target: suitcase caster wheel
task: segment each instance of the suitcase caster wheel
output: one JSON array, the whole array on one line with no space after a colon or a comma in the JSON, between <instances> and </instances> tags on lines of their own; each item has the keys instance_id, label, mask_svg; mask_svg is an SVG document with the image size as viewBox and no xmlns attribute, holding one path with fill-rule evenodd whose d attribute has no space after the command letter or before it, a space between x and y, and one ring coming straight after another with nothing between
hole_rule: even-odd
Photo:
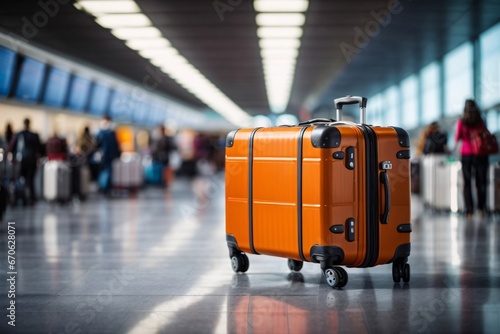
<instances>
[{"instance_id":1,"label":"suitcase caster wheel","mask_svg":"<svg viewBox=\"0 0 500 334\"><path fill-rule=\"evenodd\" d=\"M296 260L292 259L288 259L288 266L291 271L298 272L302 269L303 265L303 262L301 261Z\"/></svg>"},{"instance_id":2,"label":"suitcase caster wheel","mask_svg":"<svg viewBox=\"0 0 500 334\"><path fill-rule=\"evenodd\" d=\"M403 268L403 272L402 279L403 277L403 282L407 283L410 282L410 265L407 263L406 263Z\"/></svg>"},{"instance_id":3,"label":"suitcase caster wheel","mask_svg":"<svg viewBox=\"0 0 500 334\"><path fill-rule=\"evenodd\" d=\"M231 264L233 271L237 273L240 272L246 272L249 268L249 260L246 254L242 253L234 255L231 258Z\"/></svg>"},{"instance_id":4,"label":"suitcase caster wheel","mask_svg":"<svg viewBox=\"0 0 500 334\"><path fill-rule=\"evenodd\" d=\"M398 284L401 280L402 276L402 266L398 263L393 263L392 270L393 281Z\"/></svg>"},{"instance_id":5,"label":"suitcase caster wheel","mask_svg":"<svg viewBox=\"0 0 500 334\"><path fill-rule=\"evenodd\" d=\"M324 271L325 278L328 285L333 288L337 287L339 283L339 275L337 271L333 268L329 268Z\"/></svg>"},{"instance_id":6,"label":"suitcase caster wheel","mask_svg":"<svg viewBox=\"0 0 500 334\"><path fill-rule=\"evenodd\" d=\"M338 288L343 287L347 284L348 280L348 275L345 269L341 267L334 267L333 269L337 271L337 273L339 276L339 281L337 285Z\"/></svg>"}]
</instances>

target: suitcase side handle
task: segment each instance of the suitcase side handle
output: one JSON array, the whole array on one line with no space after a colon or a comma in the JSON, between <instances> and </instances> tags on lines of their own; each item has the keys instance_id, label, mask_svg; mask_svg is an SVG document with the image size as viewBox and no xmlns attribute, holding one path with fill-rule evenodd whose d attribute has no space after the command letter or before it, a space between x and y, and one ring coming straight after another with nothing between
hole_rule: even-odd
<instances>
[{"instance_id":1,"label":"suitcase side handle","mask_svg":"<svg viewBox=\"0 0 500 334\"><path fill-rule=\"evenodd\" d=\"M390 200L391 202L390 192L389 179L388 175L386 171L385 171L380 174L380 180L383 185L384 185L385 201L384 212L381 216L381 223L384 224L388 224L389 217L390 213Z\"/></svg>"},{"instance_id":2,"label":"suitcase side handle","mask_svg":"<svg viewBox=\"0 0 500 334\"><path fill-rule=\"evenodd\" d=\"M336 120L341 121L343 117L342 116L342 108L344 105L359 104L360 106L360 123L365 125L366 121L366 110L367 98L359 96L355 96L347 95L347 96L340 98L338 98L334 100L334 104L336 109Z\"/></svg>"}]
</instances>

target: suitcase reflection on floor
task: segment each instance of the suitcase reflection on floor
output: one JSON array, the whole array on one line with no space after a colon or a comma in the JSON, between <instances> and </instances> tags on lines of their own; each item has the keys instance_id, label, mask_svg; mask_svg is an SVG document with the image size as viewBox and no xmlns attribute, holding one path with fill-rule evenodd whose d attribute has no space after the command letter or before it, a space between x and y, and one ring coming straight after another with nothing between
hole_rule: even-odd
<instances>
[{"instance_id":1,"label":"suitcase reflection on floor","mask_svg":"<svg viewBox=\"0 0 500 334\"><path fill-rule=\"evenodd\" d=\"M412 295L408 284L394 284L392 289L378 289L375 281L379 280L366 271L366 275L359 276L356 284L363 288L354 290L330 290L325 285L321 285L313 292L307 282L308 278L299 273L288 274L288 285L280 279L281 285L270 288L261 286L262 277L253 277L241 274L234 274L231 291L227 298L227 333L358 333L378 332L383 333L394 332L395 327L400 332L411 332L416 328L410 321L410 315L423 305L419 303L412 303Z\"/></svg>"}]
</instances>

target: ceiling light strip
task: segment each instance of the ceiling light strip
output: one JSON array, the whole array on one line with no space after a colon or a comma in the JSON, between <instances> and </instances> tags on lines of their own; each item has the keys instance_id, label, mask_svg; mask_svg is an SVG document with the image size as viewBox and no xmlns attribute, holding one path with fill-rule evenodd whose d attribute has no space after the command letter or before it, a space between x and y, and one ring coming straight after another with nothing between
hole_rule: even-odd
<instances>
[{"instance_id":1,"label":"ceiling light strip","mask_svg":"<svg viewBox=\"0 0 500 334\"><path fill-rule=\"evenodd\" d=\"M302 26L305 24L305 17L304 13L308 7L308 0L292 0L288 1L270 0L255 0L254 7L257 13L256 18L256 22L258 26L257 34L260 39L259 44L261 52L267 95L271 111L275 113L281 113L285 111L289 100L295 72L296 60L299 54L300 42L303 32Z\"/></svg>"},{"instance_id":2,"label":"ceiling light strip","mask_svg":"<svg viewBox=\"0 0 500 334\"><path fill-rule=\"evenodd\" d=\"M81 0L74 3L77 9L86 11L96 18L96 22L105 28L111 29L111 33L116 37L124 41L128 47L138 52L142 57L147 59L154 65L158 67L165 73L208 106L235 125L244 126L251 123L252 117L233 102L180 54L152 23L135 2L130 0L116 1Z\"/></svg>"}]
</instances>

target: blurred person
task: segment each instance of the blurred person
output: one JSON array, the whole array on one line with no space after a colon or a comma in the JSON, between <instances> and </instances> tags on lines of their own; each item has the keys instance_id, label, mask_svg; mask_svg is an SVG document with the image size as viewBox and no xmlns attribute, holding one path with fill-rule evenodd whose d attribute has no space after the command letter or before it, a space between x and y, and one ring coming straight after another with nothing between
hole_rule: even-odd
<instances>
[{"instance_id":1,"label":"blurred person","mask_svg":"<svg viewBox=\"0 0 500 334\"><path fill-rule=\"evenodd\" d=\"M87 159L95 150L96 146L96 142L95 138L91 135L90 130L88 126L86 126L80 136L77 140L76 145L76 153L81 155Z\"/></svg>"},{"instance_id":2,"label":"blurred person","mask_svg":"<svg viewBox=\"0 0 500 334\"><path fill-rule=\"evenodd\" d=\"M460 151L462 166L462 171L464 182L463 194L466 208L466 215L468 219L472 218L474 211L474 207L471 182L474 170L475 176L477 198L477 208L480 215L484 215L486 203L487 175L488 165L489 161L488 156L479 156L474 154L471 139L471 132L478 129L487 128L481 116L481 113L475 101L469 99L466 100L462 117L457 122L455 140L457 143L461 141L462 143Z\"/></svg>"},{"instance_id":3,"label":"blurred person","mask_svg":"<svg viewBox=\"0 0 500 334\"><path fill-rule=\"evenodd\" d=\"M429 154L441 154L450 153L447 145L448 137L448 133L444 130L440 128L438 122L432 122L422 133L417 143L417 156Z\"/></svg>"},{"instance_id":4,"label":"blurred person","mask_svg":"<svg viewBox=\"0 0 500 334\"><path fill-rule=\"evenodd\" d=\"M99 157L99 172L98 181L100 190L105 194L109 194L112 186L112 161L120 157L121 153L116 134L112 126L112 121L110 117L105 115L101 123L101 127L96 140L97 144L96 146Z\"/></svg>"},{"instance_id":5,"label":"blurred person","mask_svg":"<svg viewBox=\"0 0 500 334\"><path fill-rule=\"evenodd\" d=\"M54 133L53 136L48 139L45 146L46 153L48 160L66 160L68 155L68 147L66 139L58 136L57 133Z\"/></svg>"},{"instance_id":6,"label":"blurred person","mask_svg":"<svg viewBox=\"0 0 500 334\"><path fill-rule=\"evenodd\" d=\"M16 181L16 186L23 187L22 191L28 189L28 204L33 205L36 201L34 187L34 177L37 166L37 163L40 156L41 146L38 134L30 131L30 121L27 117L24 121L24 129L15 135L12 140L9 150L12 153L15 160L19 165L19 173L20 179ZM24 186L22 183L24 178Z\"/></svg>"},{"instance_id":7,"label":"blurred person","mask_svg":"<svg viewBox=\"0 0 500 334\"><path fill-rule=\"evenodd\" d=\"M164 125L159 125L156 130L156 133L153 134L153 139L151 147L151 153L153 161L153 164L158 166L158 168L152 167L151 173L159 173L158 177L155 178L155 175L152 175L152 179L156 179L161 181L159 182L166 186L172 179L170 167L170 154L175 150L175 146L174 142L172 138L166 134L166 130Z\"/></svg>"},{"instance_id":8,"label":"blurred person","mask_svg":"<svg viewBox=\"0 0 500 334\"><path fill-rule=\"evenodd\" d=\"M7 123L5 131L5 141L6 145L9 145L13 138L14 134L11 123Z\"/></svg>"}]
</instances>

